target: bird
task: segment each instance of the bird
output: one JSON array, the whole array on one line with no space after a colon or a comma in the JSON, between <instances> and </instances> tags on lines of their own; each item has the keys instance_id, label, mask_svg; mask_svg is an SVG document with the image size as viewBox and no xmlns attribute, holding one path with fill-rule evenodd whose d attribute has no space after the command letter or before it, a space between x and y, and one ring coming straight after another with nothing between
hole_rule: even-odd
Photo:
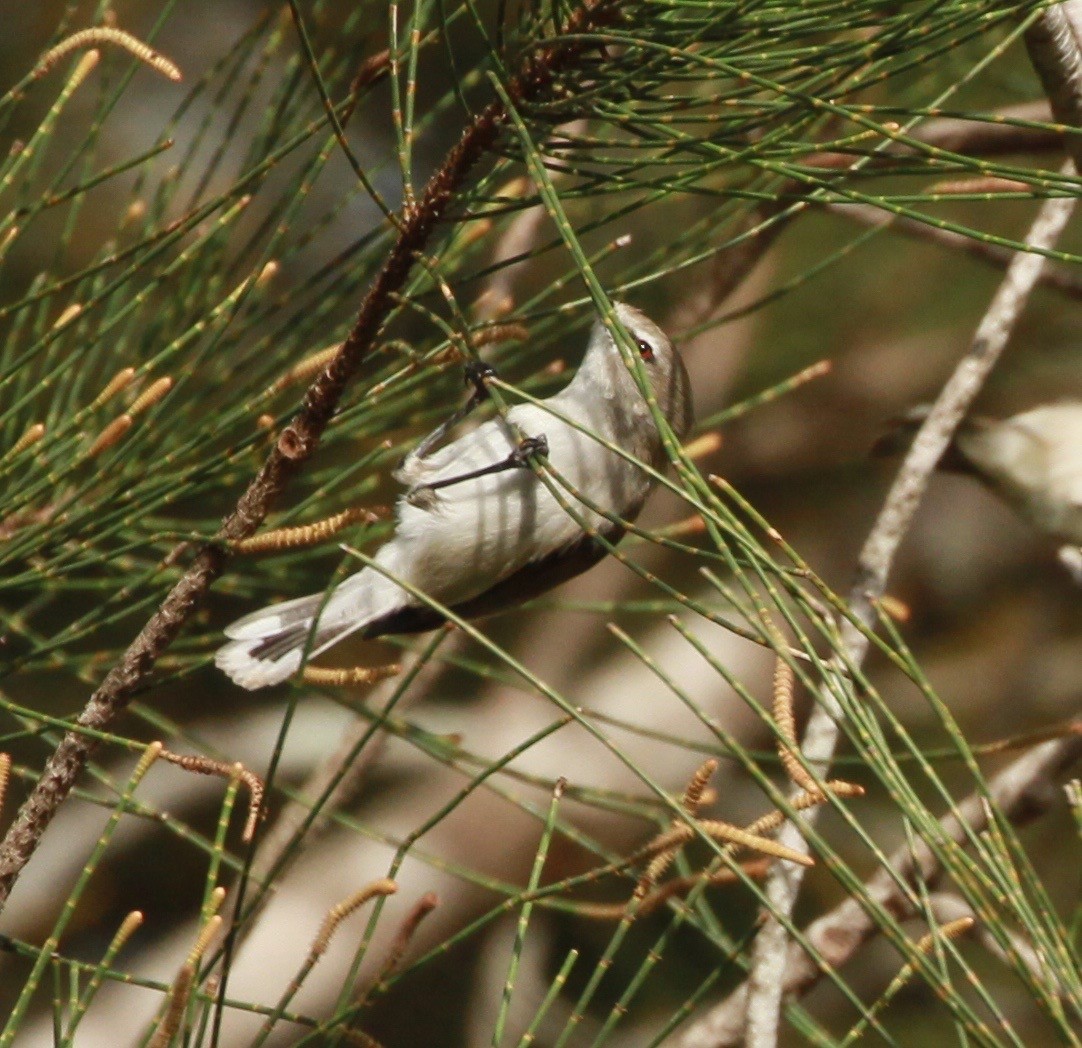
<instances>
[{"instance_id":1,"label":"bird","mask_svg":"<svg viewBox=\"0 0 1082 1048\"><path fill-rule=\"evenodd\" d=\"M938 466L943 469L968 474L977 478L1012 507L1039 532L1068 547L1082 546L1082 400L1066 400L1040 405L1002 420L970 415L962 421ZM873 454L890 454L900 450L928 415L928 406L920 406L907 413L873 448Z\"/></svg>"},{"instance_id":2,"label":"bird","mask_svg":"<svg viewBox=\"0 0 1082 1048\"><path fill-rule=\"evenodd\" d=\"M229 641L216 651L215 664L238 685L252 690L284 682L300 669L303 659L316 657L352 634L365 638L425 632L444 624L445 617L394 580L402 580L463 619L479 618L522 603L589 569L603 558L638 515L656 482L640 463L660 472L668 463L664 442L649 404L601 317L594 322L584 358L572 381L546 400L520 403L453 440L443 442L452 428L485 398L490 369L482 363L467 370L475 391L465 406L407 455L394 475L407 489L396 501L394 533L365 566L331 590L268 606L236 621L224 630ZM687 435L693 420L691 384L680 354L663 330L636 308L618 301L612 308L635 346L653 399L679 441ZM575 512L567 511L534 469L537 457L546 458L556 487ZM578 490L595 509L573 496Z\"/></svg>"}]
</instances>

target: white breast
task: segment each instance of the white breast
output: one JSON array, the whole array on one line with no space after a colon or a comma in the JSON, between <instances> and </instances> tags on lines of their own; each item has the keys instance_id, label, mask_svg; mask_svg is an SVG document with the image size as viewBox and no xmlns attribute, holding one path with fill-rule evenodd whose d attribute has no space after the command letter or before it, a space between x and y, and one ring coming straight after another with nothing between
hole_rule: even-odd
<instances>
[{"instance_id":1,"label":"white breast","mask_svg":"<svg viewBox=\"0 0 1082 1048\"><path fill-rule=\"evenodd\" d=\"M376 558L445 604L455 604L477 595L530 562L560 550L581 537L583 528L530 468L513 469L440 488L416 503L403 499L398 504L399 521L395 538ZM650 488L649 476L589 436L535 405L518 405L507 416L525 437L545 434L549 447L548 460L553 470L598 507L620 517L635 518ZM519 439L503 420L492 420L425 459L409 464L410 479L421 484L444 480L503 461L516 447ZM555 481L565 499L591 528L606 529L609 521L580 502ZM607 412L601 409L596 417L583 419L583 425L608 435Z\"/></svg>"}]
</instances>

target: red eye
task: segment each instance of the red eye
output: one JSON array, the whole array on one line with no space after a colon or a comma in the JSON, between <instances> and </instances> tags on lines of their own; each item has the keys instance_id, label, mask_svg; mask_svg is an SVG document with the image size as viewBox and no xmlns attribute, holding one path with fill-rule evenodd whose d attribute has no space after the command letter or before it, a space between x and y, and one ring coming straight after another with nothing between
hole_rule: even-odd
<instances>
[{"instance_id":1,"label":"red eye","mask_svg":"<svg viewBox=\"0 0 1082 1048\"><path fill-rule=\"evenodd\" d=\"M637 342L637 347L643 360L649 362L653 361L655 355L653 347L646 341L639 339Z\"/></svg>"}]
</instances>

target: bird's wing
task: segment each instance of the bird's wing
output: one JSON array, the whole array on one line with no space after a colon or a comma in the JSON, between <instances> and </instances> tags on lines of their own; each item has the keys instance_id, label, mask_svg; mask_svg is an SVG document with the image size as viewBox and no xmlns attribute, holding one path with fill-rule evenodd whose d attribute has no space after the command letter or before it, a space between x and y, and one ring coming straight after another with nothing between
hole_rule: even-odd
<instances>
[{"instance_id":1,"label":"bird's wing","mask_svg":"<svg viewBox=\"0 0 1082 1048\"><path fill-rule=\"evenodd\" d=\"M506 457L516 446L511 429L502 418L485 421L456 439L423 456L410 453L394 473L395 479L408 488L415 488L492 464Z\"/></svg>"},{"instance_id":2,"label":"bird's wing","mask_svg":"<svg viewBox=\"0 0 1082 1048\"><path fill-rule=\"evenodd\" d=\"M615 524L598 532L603 541L582 533L574 540L559 549L545 553L497 580L481 592L452 606L449 610L462 619L480 618L526 602L586 571L605 557L609 551L604 542L615 545L624 535L624 529ZM443 624L447 619L433 609L419 605L410 605L395 610L369 623L360 635L369 639L385 635L425 632Z\"/></svg>"}]
</instances>

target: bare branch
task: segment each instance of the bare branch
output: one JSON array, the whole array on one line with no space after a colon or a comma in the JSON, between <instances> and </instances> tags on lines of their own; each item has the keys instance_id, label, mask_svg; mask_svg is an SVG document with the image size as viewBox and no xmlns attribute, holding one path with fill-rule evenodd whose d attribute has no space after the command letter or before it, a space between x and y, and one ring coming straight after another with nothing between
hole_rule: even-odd
<instances>
[{"instance_id":1,"label":"bare branch","mask_svg":"<svg viewBox=\"0 0 1082 1048\"><path fill-rule=\"evenodd\" d=\"M998 244L983 242L953 230L941 228L906 216L892 214L872 205L827 203L822 206L825 211L867 227L886 227L892 232L962 253L1002 270L1008 267L1016 253L1010 249ZM1074 299L1082 299L1082 281L1075 272L1064 266L1050 264L1042 268L1038 284Z\"/></svg>"},{"instance_id":2,"label":"bare branch","mask_svg":"<svg viewBox=\"0 0 1082 1048\"><path fill-rule=\"evenodd\" d=\"M1046 261L1041 255L1027 252L1016 255L986 312L968 350L940 394L924 424L918 432L859 557L856 580L847 601L856 619L869 629L875 623L875 603L884 592L897 549L908 530L931 475L960 423L1000 356ZM787 934L781 922L772 915L756 939L748 1015L748 1045L764 1048L776 1044ZM822 702L813 709L803 743L805 761L824 773L831 763L838 739L837 710ZM1026 247L1044 249L1054 245L1074 207L1074 199L1047 200L1026 237ZM790 915L803 878L800 866L777 866L770 876L766 891L770 914ZM844 621L840 635L848 658L858 664L863 661L869 643L865 635L854 623ZM807 846L792 822L779 833L778 842L795 849Z\"/></svg>"},{"instance_id":3,"label":"bare branch","mask_svg":"<svg viewBox=\"0 0 1082 1048\"><path fill-rule=\"evenodd\" d=\"M950 152L987 157L1003 155L1063 150L1065 136L1061 130L1025 127L1002 122L1009 119L1038 123L1051 122L1053 118L1047 100L1040 100L1002 108L988 114L988 120L971 120L954 117L943 117L931 119L923 123L913 136L921 142Z\"/></svg>"},{"instance_id":4,"label":"bare branch","mask_svg":"<svg viewBox=\"0 0 1082 1048\"><path fill-rule=\"evenodd\" d=\"M1022 153L1063 152L1066 137L1062 129L1030 127L1004 122L1010 119L1037 123L1053 121L1048 101L1040 100L989 112L985 120L956 117L941 117L928 120L912 133L913 140L939 150L985 158ZM922 154L919 147L896 143L885 151L868 158L869 165L874 168L888 168L896 165L900 158ZM806 160L809 166L843 170L851 166L858 154L851 152L824 152L814 154Z\"/></svg>"},{"instance_id":5,"label":"bare branch","mask_svg":"<svg viewBox=\"0 0 1082 1048\"><path fill-rule=\"evenodd\" d=\"M883 595L897 549L908 530L932 474L958 426L1002 352L1046 262L1043 256L1033 252L1053 247L1074 208L1074 199L1049 200L1043 205L1025 240L1027 251L1015 255L971 342L970 347L941 392L906 456L858 560L857 575L847 601L856 621L843 621L839 637L845 657L859 665L867 652L868 640L861 628L874 627L876 601ZM765 888L769 915L756 940L748 989L741 987L734 996L746 1013L746 1044L751 1048L772 1048L777 1044L789 939L783 921L791 915L803 878L803 868L794 864L777 864ZM1071 19L1082 16L1081 0L1073 0L1044 12L1026 39L1057 120L1074 127L1082 126L1082 57ZM803 743L805 762L824 776L832 762L839 734L840 706L825 688L819 704L813 709ZM796 825L788 823L778 835L778 842L796 850L808 847ZM1082 160L1082 139L1068 135L1068 150ZM845 688L845 680L835 675L832 687ZM1069 161L1063 170L1070 174L1075 167Z\"/></svg>"}]
</instances>

